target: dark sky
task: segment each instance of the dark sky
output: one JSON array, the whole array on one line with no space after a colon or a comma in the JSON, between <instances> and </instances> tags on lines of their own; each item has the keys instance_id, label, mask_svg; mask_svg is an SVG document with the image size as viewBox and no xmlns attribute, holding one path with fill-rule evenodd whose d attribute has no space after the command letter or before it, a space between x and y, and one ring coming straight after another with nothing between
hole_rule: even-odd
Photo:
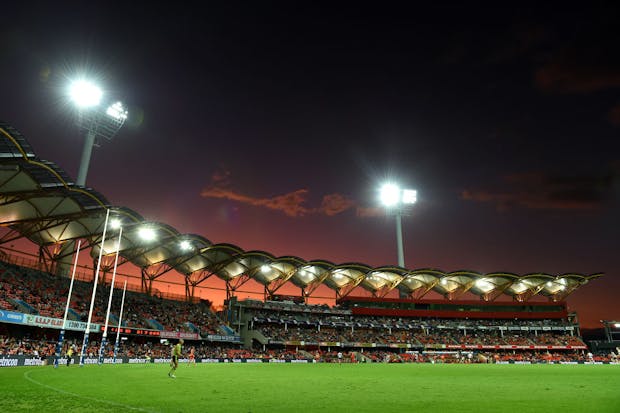
<instances>
[{"instance_id":1,"label":"dark sky","mask_svg":"<svg viewBox=\"0 0 620 413\"><path fill-rule=\"evenodd\" d=\"M75 178L84 136L73 124L65 89L69 79L84 72L99 79L109 99L118 98L130 105L130 119L113 141L94 150L87 183L116 205L129 207L150 220L165 222L181 232L200 234L215 243L225 242L274 254L378 266L397 263L394 221L379 209L378 188L387 178L418 190L419 202L403 222L406 267L411 268L467 269L483 272L606 273L569 297L570 308L579 312L583 324L596 325L599 319L620 319L620 258L619 174L620 170L620 38L618 6L586 6L570 9L561 3L489 8L475 3L433 6L378 2L366 7L363 3L325 7L267 2L230 6L206 2L195 7L189 4L89 2L27 2L3 7L0 31L0 118L22 132L41 158L53 161Z\"/></svg>"}]
</instances>

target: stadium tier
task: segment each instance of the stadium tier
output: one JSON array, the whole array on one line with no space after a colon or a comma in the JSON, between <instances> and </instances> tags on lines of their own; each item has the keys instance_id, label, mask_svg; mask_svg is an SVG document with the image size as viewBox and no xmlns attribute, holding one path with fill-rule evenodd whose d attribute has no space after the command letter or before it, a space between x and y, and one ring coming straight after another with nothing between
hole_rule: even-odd
<instances>
[{"instance_id":1,"label":"stadium tier","mask_svg":"<svg viewBox=\"0 0 620 413\"><path fill-rule=\"evenodd\" d=\"M336 309L287 302L233 301L238 325L242 331L247 330L246 339L252 338L263 345L279 344L307 348L333 347L356 348L393 348L427 350L432 349L545 350L584 350L588 347L579 336L579 326L568 318L565 303L539 305L515 303L450 302L447 309L445 302L411 302L404 300L349 298ZM404 305L412 307L426 307L426 309L402 309Z\"/></svg>"},{"instance_id":2,"label":"stadium tier","mask_svg":"<svg viewBox=\"0 0 620 413\"><path fill-rule=\"evenodd\" d=\"M349 298L334 307L284 301L230 300L230 311L225 312L234 322L222 329L224 323L211 309L208 302L190 303L159 298L135 291L127 292L125 312L119 333L122 337L119 356L126 360L166 361L169 356L169 342L182 337L194 349L199 362L230 361L379 362L456 362L465 363L498 362L615 362L615 353L592 354L580 337L578 324L568 315L564 303L494 303L464 302L459 317L451 316L453 309L441 307L445 302L411 302L400 300ZM0 357L35 357L49 362L53 357L58 332L61 327L69 279L0 261ZM86 306L93 284L76 280L70 306L73 315L67 327L67 338L63 351L78 346L85 327ZM96 300L93 337L84 353L94 361L99 351L104 310L109 291L104 284ZM112 358L114 347L110 342L102 353ZM115 313L120 304L115 296L112 308ZM426 310L402 308L406 306L426 306ZM400 315L385 315L385 309L400 312ZM111 324L108 331L116 333L118 328ZM157 321L161 329L152 329L153 321ZM468 312L476 312L478 317L467 317ZM428 311L424 315L408 311ZM525 317L513 317L515 311ZM486 308L488 317L481 317ZM498 314L510 314L503 319Z\"/></svg>"}]
</instances>

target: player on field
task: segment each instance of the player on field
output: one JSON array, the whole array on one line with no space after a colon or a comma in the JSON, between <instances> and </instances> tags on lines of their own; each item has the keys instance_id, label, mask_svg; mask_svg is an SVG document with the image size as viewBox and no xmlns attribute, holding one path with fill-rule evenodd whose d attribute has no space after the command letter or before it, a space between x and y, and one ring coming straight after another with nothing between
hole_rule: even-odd
<instances>
[{"instance_id":1,"label":"player on field","mask_svg":"<svg viewBox=\"0 0 620 413\"><path fill-rule=\"evenodd\" d=\"M195 360L195 349L193 345L190 349L189 357L189 361L190 365L194 365L194 367L196 363Z\"/></svg>"},{"instance_id":2,"label":"player on field","mask_svg":"<svg viewBox=\"0 0 620 413\"><path fill-rule=\"evenodd\" d=\"M178 343L174 346L172 347L171 356L171 361L170 363L171 369L168 374L168 376L172 378L176 378L175 374L174 374L176 370L178 367L178 360L180 356L181 358L182 352L182 346L185 340L181 339L180 339Z\"/></svg>"},{"instance_id":3,"label":"player on field","mask_svg":"<svg viewBox=\"0 0 620 413\"><path fill-rule=\"evenodd\" d=\"M74 350L73 349L73 345L69 345L66 353L67 361L67 366L70 366L72 359Z\"/></svg>"}]
</instances>

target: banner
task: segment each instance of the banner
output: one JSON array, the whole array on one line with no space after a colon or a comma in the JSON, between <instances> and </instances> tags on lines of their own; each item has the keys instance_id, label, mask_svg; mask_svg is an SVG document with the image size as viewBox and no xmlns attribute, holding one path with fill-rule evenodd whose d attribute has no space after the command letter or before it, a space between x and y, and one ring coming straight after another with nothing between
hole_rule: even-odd
<instances>
[{"instance_id":1,"label":"banner","mask_svg":"<svg viewBox=\"0 0 620 413\"><path fill-rule=\"evenodd\" d=\"M568 345L564 346L542 345L446 345L447 348L455 349L459 348L464 349L502 349L535 350L568 350L575 349L579 350L583 349L587 349L587 346L574 346Z\"/></svg>"},{"instance_id":2,"label":"banner","mask_svg":"<svg viewBox=\"0 0 620 413\"><path fill-rule=\"evenodd\" d=\"M0 310L0 322L16 323L21 324L23 323L23 314L21 313L11 312L13 311Z\"/></svg>"},{"instance_id":3,"label":"banner","mask_svg":"<svg viewBox=\"0 0 620 413\"><path fill-rule=\"evenodd\" d=\"M376 347L376 343L369 343L359 342L356 342L352 343L348 343L344 346L362 347L368 348L375 347Z\"/></svg>"},{"instance_id":4,"label":"banner","mask_svg":"<svg viewBox=\"0 0 620 413\"><path fill-rule=\"evenodd\" d=\"M86 329L87 324L88 323L79 321L71 320L67 320L66 325L66 329L68 330L85 331ZM100 324L91 323L90 325L90 329L91 331L95 331L100 328ZM61 321L60 327L62 327L62 323Z\"/></svg>"},{"instance_id":5,"label":"banner","mask_svg":"<svg viewBox=\"0 0 620 413\"><path fill-rule=\"evenodd\" d=\"M161 331L159 336L162 338L174 338L178 339L183 338L181 339L199 340L200 338L199 334L195 333L179 332L165 331Z\"/></svg>"},{"instance_id":6,"label":"banner","mask_svg":"<svg viewBox=\"0 0 620 413\"><path fill-rule=\"evenodd\" d=\"M6 367L29 366L39 366L47 364L47 360L31 356L25 356L7 356L0 358L0 367ZM53 358L52 361L53 364Z\"/></svg>"},{"instance_id":7,"label":"banner","mask_svg":"<svg viewBox=\"0 0 620 413\"><path fill-rule=\"evenodd\" d=\"M238 336L214 335L210 334L205 337L205 339L209 341L228 342L241 342L241 338L242 337Z\"/></svg>"},{"instance_id":8,"label":"banner","mask_svg":"<svg viewBox=\"0 0 620 413\"><path fill-rule=\"evenodd\" d=\"M46 317L38 315L24 314L23 317L23 323L29 325L47 328L62 329L63 320L56 318ZM86 329L87 323L79 321L71 320L67 320L66 327L67 330L85 331ZM90 323L90 331L98 331L100 328L100 324Z\"/></svg>"},{"instance_id":9,"label":"banner","mask_svg":"<svg viewBox=\"0 0 620 413\"><path fill-rule=\"evenodd\" d=\"M54 357L50 357L42 359L29 356L5 356L0 358L0 368L5 367L34 366L50 366L54 364ZM271 358L255 359L203 358L197 358L196 363L247 363L251 364L256 363L314 363L309 359L275 359ZM171 358L156 358L154 359L121 357L116 359L116 364L168 364ZM559 361L547 362L543 361L527 362L509 360L507 361L498 361L497 364L525 364L529 363L544 364L590 364L594 365L609 364L613 364L617 365L620 363L610 362L564 361ZM84 359L84 363L88 365L94 365L98 364L98 358L92 357L88 357ZM65 357L59 359L59 366L64 367L68 361ZM105 358L103 364L113 364L113 358ZM72 364L77 365L79 362L79 357L73 357ZM179 363L188 363L189 359L181 359Z\"/></svg>"}]
</instances>

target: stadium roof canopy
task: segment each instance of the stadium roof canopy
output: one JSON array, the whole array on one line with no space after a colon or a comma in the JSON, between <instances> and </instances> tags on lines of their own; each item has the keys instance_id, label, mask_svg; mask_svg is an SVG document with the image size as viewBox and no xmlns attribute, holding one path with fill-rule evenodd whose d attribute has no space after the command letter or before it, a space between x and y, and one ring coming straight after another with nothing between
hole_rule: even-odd
<instances>
[{"instance_id":1,"label":"stadium roof canopy","mask_svg":"<svg viewBox=\"0 0 620 413\"><path fill-rule=\"evenodd\" d=\"M25 138L11 126L0 122L0 227L0 246L20 238L26 238L39 247L41 257L51 272L62 272L62 264L70 263L76 241L81 240L95 259L103 247L102 270L110 271L118 247L119 265L129 262L141 269L143 290L151 294L153 281L169 271L175 271L184 278L187 297L193 297L196 286L214 275L225 281L229 296L250 279L264 285L266 295L272 295L282 286L289 282L300 288L305 299L323 284L334 290L337 297L345 297L358 286L381 298L394 289L418 299L433 290L451 300L468 291L485 300L492 300L503 294L522 302L536 295L543 296L555 301L563 299L577 288L602 274L585 275L572 273L557 275L538 273L521 275L500 272L484 274L473 271L444 272L438 269L409 269L392 266L374 268L360 263L335 264L324 260L307 261L296 256L276 257L265 251L246 251L232 244L214 244L200 235L179 233L176 229L164 223L146 221L140 214L126 207L111 205L103 195L89 188L78 186L66 173L53 163L38 158ZM102 243L107 210L111 219L121 223L122 230L109 227Z\"/></svg>"}]
</instances>

